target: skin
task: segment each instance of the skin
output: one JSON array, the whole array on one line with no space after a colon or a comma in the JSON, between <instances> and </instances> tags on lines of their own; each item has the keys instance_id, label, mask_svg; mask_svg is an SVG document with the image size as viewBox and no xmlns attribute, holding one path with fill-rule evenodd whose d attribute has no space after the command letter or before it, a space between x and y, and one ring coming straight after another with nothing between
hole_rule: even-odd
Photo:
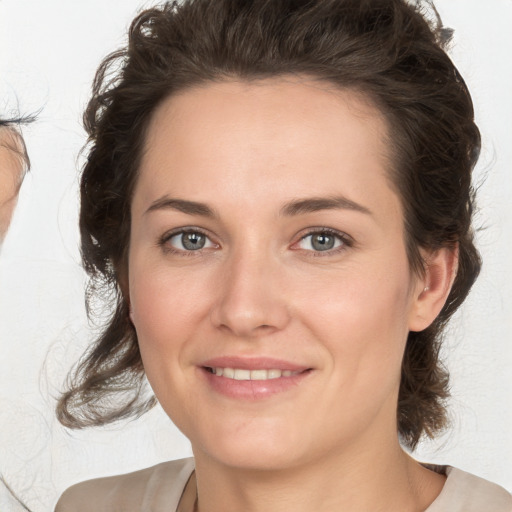
<instances>
[{"instance_id":1,"label":"skin","mask_svg":"<svg viewBox=\"0 0 512 512\"><path fill-rule=\"evenodd\" d=\"M0 127L0 243L4 238L10 223L14 209L16 205L18 194L24 172L24 163L18 152L22 150L22 144L18 134L6 127Z\"/></svg>"},{"instance_id":2,"label":"skin","mask_svg":"<svg viewBox=\"0 0 512 512\"><path fill-rule=\"evenodd\" d=\"M445 478L420 466L402 451L397 438L396 411L401 362L408 331L425 329L438 314L450 289L457 255L446 250L423 256L429 261L425 276L414 276L407 261L401 203L388 178L390 159L386 152L387 124L379 112L361 95L303 78L280 78L251 82L221 82L187 90L166 100L153 115L133 199L128 278L131 318L137 332L146 374L163 408L191 441L195 457L199 508L203 512L227 510L266 511L346 510L405 511L425 510L441 490ZM263 399L247 400L225 396L211 387L200 364L209 358L227 355L245 358L264 356L285 360L310 369L298 384ZM186 251L177 232L184 227L198 229L209 238L201 251ZM328 251L315 251L309 234L324 229L336 231L336 246ZM344 198L337 204L290 210L289 202L331 197ZM213 216L197 211L182 212L170 198L207 204Z\"/></svg>"}]
</instances>

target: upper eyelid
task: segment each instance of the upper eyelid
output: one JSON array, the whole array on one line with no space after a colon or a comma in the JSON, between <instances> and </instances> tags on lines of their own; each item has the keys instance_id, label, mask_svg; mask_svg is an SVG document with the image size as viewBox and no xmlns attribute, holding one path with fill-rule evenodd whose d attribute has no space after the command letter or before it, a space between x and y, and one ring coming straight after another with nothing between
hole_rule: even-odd
<instances>
[{"instance_id":1,"label":"upper eyelid","mask_svg":"<svg viewBox=\"0 0 512 512\"><path fill-rule=\"evenodd\" d=\"M352 248L355 246L355 241L351 236L344 232L332 228L322 227L311 228L304 233L300 234L297 240L291 244L291 250L301 251L315 257L320 256L326 257L335 255ZM306 238L313 235L324 233L337 237L341 241L341 245L337 247L323 251L318 251L307 249L295 248L292 246L296 246Z\"/></svg>"},{"instance_id":2,"label":"upper eyelid","mask_svg":"<svg viewBox=\"0 0 512 512\"><path fill-rule=\"evenodd\" d=\"M198 227L194 226L186 226L172 229L167 231L160 237L159 236L160 241L170 240L169 239L180 234L187 233L192 233L196 232L201 234L205 236L211 240L211 236L208 231Z\"/></svg>"},{"instance_id":3,"label":"upper eyelid","mask_svg":"<svg viewBox=\"0 0 512 512\"><path fill-rule=\"evenodd\" d=\"M190 226L188 227L181 227L172 229L167 231L157 239L156 245L165 253L169 254L174 253L175 255L190 256L197 256L206 251L220 247L220 244L213 240L211 236L204 229L194 226ZM212 245L214 247L203 247L196 250L189 250L177 248L173 246L170 240L175 237L187 233L198 233L206 237Z\"/></svg>"},{"instance_id":4,"label":"upper eyelid","mask_svg":"<svg viewBox=\"0 0 512 512\"><path fill-rule=\"evenodd\" d=\"M298 240L301 240L308 236L324 233L329 234L336 236L342 240L348 242L353 243L354 241L352 237L348 233L333 228L317 226L317 227L306 228L300 232L298 236Z\"/></svg>"}]
</instances>

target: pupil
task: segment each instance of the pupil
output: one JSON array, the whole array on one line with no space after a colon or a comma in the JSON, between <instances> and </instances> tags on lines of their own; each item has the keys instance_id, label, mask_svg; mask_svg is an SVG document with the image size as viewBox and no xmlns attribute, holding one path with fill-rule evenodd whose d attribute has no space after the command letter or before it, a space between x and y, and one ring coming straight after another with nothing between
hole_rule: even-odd
<instances>
[{"instance_id":1,"label":"pupil","mask_svg":"<svg viewBox=\"0 0 512 512\"><path fill-rule=\"evenodd\" d=\"M312 245L315 250L320 251L324 251L332 249L335 241L333 236L324 234L313 235L312 241Z\"/></svg>"},{"instance_id":2,"label":"pupil","mask_svg":"<svg viewBox=\"0 0 512 512\"><path fill-rule=\"evenodd\" d=\"M205 244L205 237L198 233L186 233L182 235L182 242L184 247L189 250L197 250L202 248Z\"/></svg>"}]
</instances>

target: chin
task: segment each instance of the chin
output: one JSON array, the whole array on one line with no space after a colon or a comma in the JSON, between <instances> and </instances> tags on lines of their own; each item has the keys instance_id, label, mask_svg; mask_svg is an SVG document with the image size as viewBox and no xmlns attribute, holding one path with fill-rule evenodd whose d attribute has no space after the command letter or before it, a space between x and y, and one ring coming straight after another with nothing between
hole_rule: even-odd
<instances>
[{"instance_id":1,"label":"chin","mask_svg":"<svg viewBox=\"0 0 512 512\"><path fill-rule=\"evenodd\" d=\"M291 435L290 430L277 425L270 429L252 424L250 428L239 427L229 431L210 431L206 439L191 438L194 454L198 459L203 455L223 465L235 468L256 471L270 471L293 467L300 464L301 455L298 451L299 446L303 447L305 443L296 443L296 435Z\"/></svg>"},{"instance_id":2,"label":"chin","mask_svg":"<svg viewBox=\"0 0 512 512\"><path fill-rule=\"evenodd\" d=\"M253 471L277 471L290 468L299 465L299 461L292 457L289 450L278 449L274 450L268 446L263 446L256 444L251 447L232 447L224 449L223 447L215 447L207 455L210 459L215 459L219 464L240 470ZM194 449L194 454L197 459L198 455Z\"/></svg>"}]
</instances>

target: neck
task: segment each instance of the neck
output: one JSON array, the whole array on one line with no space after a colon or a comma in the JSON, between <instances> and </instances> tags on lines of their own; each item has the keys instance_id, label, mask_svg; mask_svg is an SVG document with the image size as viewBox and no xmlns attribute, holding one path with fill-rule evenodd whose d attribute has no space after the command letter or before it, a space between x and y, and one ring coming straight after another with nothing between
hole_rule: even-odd
<instances>
[{"instance_id":1,"label":"neck","mask_svg":"<svg viewBox=\"0 0 512 512\"><path fill-rule=\"evenodd\" d=\"M445 478L426 469L404 453L396 438L394 442L379 446L377 453L362 446L353 446L342 453L332 453L306 465L299 465L285 470L249 469L224 465L202 453L196 453L196 466L199 512L219 512L227 510L243 510L249 512L285 512L338 511L342 510L388 512L397 510L415 512L425 510L440 493Z\"/></svg>"}]
</instances>

